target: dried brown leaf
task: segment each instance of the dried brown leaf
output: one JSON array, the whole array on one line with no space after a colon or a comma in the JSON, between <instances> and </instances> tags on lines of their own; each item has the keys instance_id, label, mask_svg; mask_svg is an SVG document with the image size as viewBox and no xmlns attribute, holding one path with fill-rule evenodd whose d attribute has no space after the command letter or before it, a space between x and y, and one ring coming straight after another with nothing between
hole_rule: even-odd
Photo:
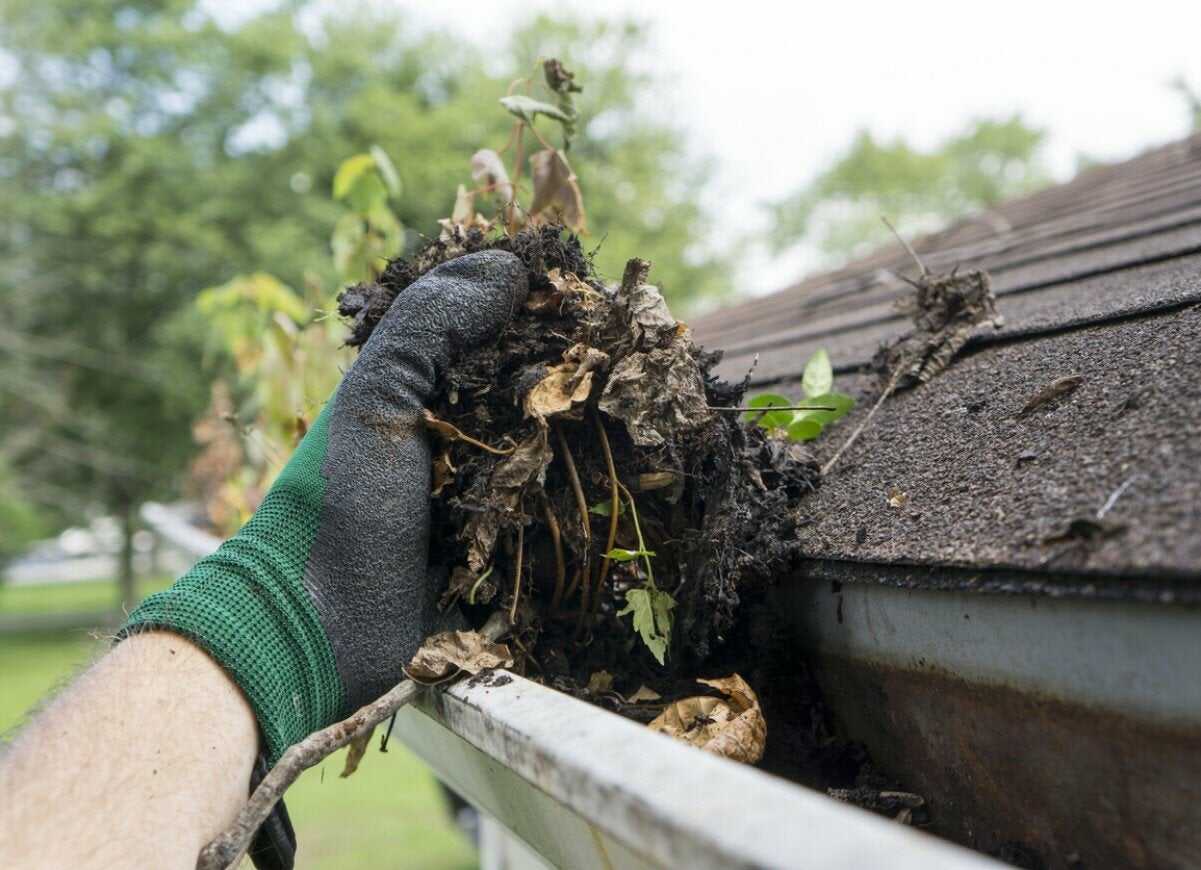
<instances>
[{"instance_id":1,"label":"dried brown leaf","mask_svg":"<svg viewBox=\"0 0 1201 870\"><path fill-rule=\"evenodd\" d=\"M710 422L712 416L705 393L703 376L695 359L690 352L690 341L685 337L675 339L666 347L657 347L648 352L634 352L626 355L613 367L597 407L605 413L624 422L633 441L640 447L656 447L683 433L694 431Z\"/></svg>"},{"instance_id":2,"label":"dried brown leaf","mask_svg":"<svg viewBox=\"0 0 1201 870\"><path fill-rule=\"evenodd\" d=\"M426 639L406 669L407 676L419 682L438 682L461 671L474 675L485 669L510 666L514 663L508 645L490 642L480 633L468 631L449 631L436 634Z\"/></svg>"},{"instance_id":3,"label":"dried brown leaf","mask_svg":"<svg viewBox=\"0 0 1201 870\"><path fill-rule=\"evenodd\" d=\"M432 482L431 497L439 497L446 486L453 482L457 470L450 457L449 451L444 449L432 462Z\"/></svg>"},{"instance_id":4,"label":"dried brown leaf","mask_svg":"<svg viewBox=\"0 0 1201 870\"><path fill-rule=\"evenodd\" d=\"M586 221L581 194L576 177L563 154L555 149L545 149L530 156L531 173L534 189L534 196L529 211L531 216L547 217L560 222L577 233L586 232Z\"/></svg>"},{"instance_id":5,"label":"dried brown leaf","mask_svg":"<svg viewBox=\"0 0 1201 870\"><path fill-rule=\"evenodd\" d=\"M569 412L586 402L590 395L593 382L593 372L600 371L607 367L609 358L607 354L578 343L563 354L564 363L548 368L546 375L526 395L523 406L527 415L543 421L555 416Z\"/></svg>"},{"instance_id":6,"label":"dried brown leaf","mask_svg":"<svg viewBox=\"0 0 1201 870\"><path fill-rule=\"evenodd\" d=\"M766 740L766 724L755 693L740 675L734 674L729 677L697 681L723 693L727 697L698 696L682 699L671 704L647 727L708 751L735 760L753 764L762 758Z\"/></svg>"}]
</instances>

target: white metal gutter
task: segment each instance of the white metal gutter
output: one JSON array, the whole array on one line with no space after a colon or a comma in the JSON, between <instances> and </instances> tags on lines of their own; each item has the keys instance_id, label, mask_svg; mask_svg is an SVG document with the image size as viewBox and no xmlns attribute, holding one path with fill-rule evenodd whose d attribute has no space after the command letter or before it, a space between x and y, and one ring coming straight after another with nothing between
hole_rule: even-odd
<instances>
[{"instance_id":1,"label":"white metal gutter","mask_svg":"<svg viewBox=\"0 0 1201 870\"><path fill-rule=\"evenodd\" d=\"M463 682L443 692L430 692L398 715L395 731L449 786L501 824L553 866L578 870L618 868L915 868L992 868L1001 866L988 858L749 767L695 749L618 716L514 675L497 673L492 679Z\"/></svg>"}]
</instances>

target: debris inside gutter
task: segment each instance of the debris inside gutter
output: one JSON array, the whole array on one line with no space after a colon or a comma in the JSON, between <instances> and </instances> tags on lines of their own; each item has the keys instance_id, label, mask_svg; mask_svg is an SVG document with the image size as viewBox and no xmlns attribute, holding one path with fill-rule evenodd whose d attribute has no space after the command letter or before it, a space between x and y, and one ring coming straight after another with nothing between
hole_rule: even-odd
<instances>
[{"instance_id":1,"label":"debris inside gutter","mask_svg":"<svg viewBox=\"0 0 1201 870\"><path fill-rule=\"evenodd\" d=\"M499 237L458 225L412 257L391 262L378 281L345 290L338 310L350 323L349 345L362 345L394 299L425 272L447 259L483 249L510 250L526 264L530 297L496 344L454 362L427 414L434 457L431 549L450 578L440 600L444 608L458 608L477 626L498 609L514 622L509 644L517 672L700 747L768 769L905 822L922 823L927 809L873 768L863 747L838 739L807 667L785 648L786 633L766 601L767 588L799 565L805 497L820 485L821 474L808 449L718 410L741 406L748 383L728 384L710 374L721 356L695 347L687 325L673 318L644 261L631 259L618 287L600 282L577 237L545 223ZM919 284L915 334L885 353L897 386L923 382L945 368L976 323L996 316L986 274L972 272Z\"/></svg>"}]
</instances>

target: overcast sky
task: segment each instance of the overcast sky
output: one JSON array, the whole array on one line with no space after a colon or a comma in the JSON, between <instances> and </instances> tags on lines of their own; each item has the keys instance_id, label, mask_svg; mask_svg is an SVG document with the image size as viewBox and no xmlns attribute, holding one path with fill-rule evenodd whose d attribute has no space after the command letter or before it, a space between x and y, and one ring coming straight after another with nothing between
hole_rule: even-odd
<instances>
[{"instance_id":1,"label":"overcast sky","mask_svg":"<svg viewBox=\"0 0 1201 870\"><path fill-rule=\"evenodd\" d=\"M1180 73L1201 87L1201 2L1148 0L1136 3L1066 2L921 2L674 2L670 0L529 0L465 4L395 1L426 25L454 29L478 41L538 10L614 15L628 13L654 25L654 43L664 72L674 83L654 96L690 132L692 149L715 160L714 197L738 227L763 222L762 202L804 184L842 149L861 126L887 137L899 133L917 145L931 145L979 115L1002 116L1019 109L1028 121L1050 131L1046 154L1057 177L1070 177L1078 155L1117 160L1187 133L1183 102L1167 83ZM748 264L740 281L745 292L767 292L793 280L807 264L804 254L778 263L761 253Z\"/></svg>"},{"instance_id":2,"label":"overcast sky","mask_svg":"<svg viewBox=\"0 0 1201 870\"><path fill-rule=\"evenodd\" d=\"M801 187L841 152L862 127L884 138L900 135L916 146L931 146L979 116L1006 117L1019 110L1027 122L1049 132L1044 154L1056 178L1069 179L1080 156L1115 161L1187 134L1189 127L1183 100L1168 84L1177 75L1201 89L1201 3L1196 0L1142 0L1136 3L1069 0L1013 0L991 4L914 0L903 3L857 2L755 2L751 0L498 0L471 3L424 0L372 0L404 9L419 26L460 33L483 46L539 12L634 17L651 25L658 75L670 85L647 95L648 105L685 127L693 153L711 159L714 169L709 205L742 234L750 236L767 221L763 203ZM759 294L779 289L815 266L813 253L802 250L781 258L758 249L742 261L738 291ZM207 0L206 5L223 17L251 14L273 0Z\"/></svg>"}]
</instances>

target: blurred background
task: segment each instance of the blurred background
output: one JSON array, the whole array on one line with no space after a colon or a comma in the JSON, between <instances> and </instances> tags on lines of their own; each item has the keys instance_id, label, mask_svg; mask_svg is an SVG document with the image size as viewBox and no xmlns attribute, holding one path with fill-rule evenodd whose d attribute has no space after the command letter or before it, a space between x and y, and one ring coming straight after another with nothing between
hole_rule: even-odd
<instances>
[{"instance_id":1,"label":"blurred background","mask_svg":"<svg viewBox=\"0 0 1201 870\"><path fill-rule=\"evenodd\" d=\"M37 703L97 654L125 610L182 571L247 518L350 359L334 309L339 289L374 275L382 258L414 250L454 209L459 184L472 185L470 158L479 148L503 149L515 123L496 100L541 78L540 58L559 57L577 75L580 123L570 154L588 211L587 247L610 278L634 254L654 261L653 278L684 317L742 295L767 293L886 242L883 214L905 235L934 230L964 215L1201 128L1201 7L1148 1L1107 16L1094 4L1010 3L987 14L969 4L842 5L538 2L475 4L284 2L276 0L0 0L0 730L7 740ZM353 780L339 780L340 759L307 774L289 801L301 836L301 867L471 867L475 856L422 767L396 745L387 755L371 754Z\"/></svg>"}]
</instances>

